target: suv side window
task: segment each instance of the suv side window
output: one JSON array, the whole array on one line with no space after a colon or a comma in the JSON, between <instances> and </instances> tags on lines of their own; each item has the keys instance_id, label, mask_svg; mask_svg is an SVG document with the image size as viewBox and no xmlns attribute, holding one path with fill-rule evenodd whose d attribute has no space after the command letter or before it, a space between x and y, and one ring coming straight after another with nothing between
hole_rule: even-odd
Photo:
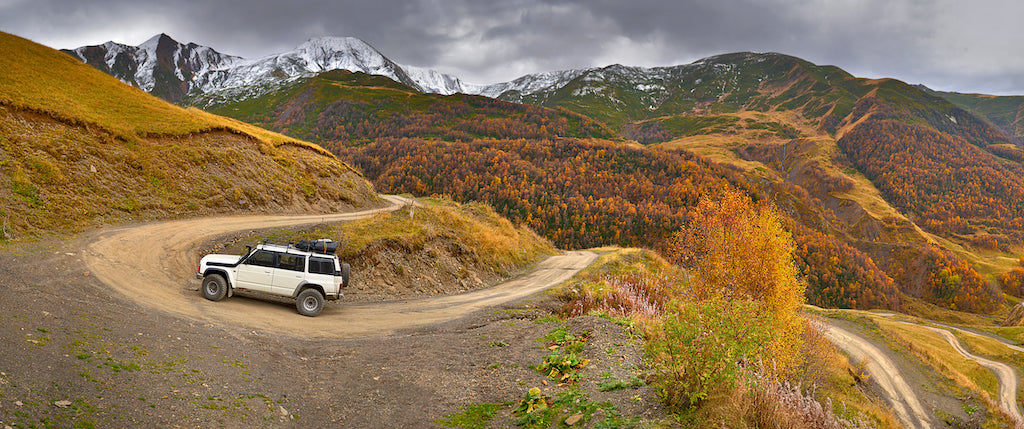
<instances>
[{"instance_id":1,"label":"suv side window","mask_svg":"<svg viewBox=\"0 0 1024 429\"><path fill-rule=\"evenodd\" d=\"M305 267L305 257L301 255L286 254L282 254L279 261L278 268L283 269L295 271L304 271Z\"/></svg>"},{"instance_id":2,"label":"suv side window","mask_svg":"<svg viewBox=\"0 0 1024 429\"><path fill-rule=\"evenodd\" d=\"M333 259L314 257L310 257L309 264L309 273L314 274L322 274L333 275L335 271L335 265Z\"/></svg>"},{"instance_id":3,"label":"suv side window","mask_svg":"<svg viewBox=\"0 0 1024 429\"><path fill-rule=\"evenodd\" d=\"M250 265L274 268L275 266L276 258L276 254L272 252L261 250L259 250L249 257L246 263Z\"/></svg>"}]
</instances>

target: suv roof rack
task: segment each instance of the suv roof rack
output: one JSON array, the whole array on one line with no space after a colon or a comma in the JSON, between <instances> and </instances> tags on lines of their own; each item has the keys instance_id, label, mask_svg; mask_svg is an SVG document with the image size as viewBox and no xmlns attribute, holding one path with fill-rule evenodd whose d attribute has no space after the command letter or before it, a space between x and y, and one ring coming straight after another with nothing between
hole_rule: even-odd
<instances>
[{"instance_id":1,"label":"suv roof rack","mask_svg":"<svg viewBox=\"0 0 1024 429\"><path fill-rule=\"evenodd\" d=\"M287 249L325 255L335 255L340 242L328 239L306 240L301 240L298 242L290 242L286 243L276 242L271 242L265 238L260 244L266 246L266 245L283 247Z\"/></svg>"}]
</instances>

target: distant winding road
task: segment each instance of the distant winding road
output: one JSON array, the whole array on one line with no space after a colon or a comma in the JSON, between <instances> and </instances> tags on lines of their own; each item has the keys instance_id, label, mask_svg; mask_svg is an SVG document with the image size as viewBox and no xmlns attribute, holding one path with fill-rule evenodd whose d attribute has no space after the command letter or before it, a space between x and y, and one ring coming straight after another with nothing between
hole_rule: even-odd
<instances>
[{"instance_id":1,"label":"distant winding road","mask_svg":"<svg viewBox=\"0 0 1024 429\"><path fill-rule=\"evenodd\" d=\"M363 303L326 306L319 316L311 318L298 315L293 306L253 299L228 299L213 303L192 290L191 283L195 270L194 250L203 240L237 231L295 226L323 222L351 221L394 210L412 203L410 199L394 196L382 196L392 204L384 208L342 214L281 216L264 215L211 217L162 222L104 230L90 237L83 258L93 275L107 285L142 306L202 321L217 321L227 324L303 337L359 337L390 334L396 331L457 318L470 312L519 298L564 282L597 258L594 252L569 252L547 258L529 273L490 288L457 295L381 303Z\"/></svg>"},{"instance_id":2,"label":"distant winding road","mask_svg":"<svg viewBox=\"0 0 1024 429\"><path fill-rule=\"evenodd\" d=\"M957 338L948 330L929 326L928 328L944 337L951 346L959 353L965 357L974 361L993 372L998 377L1000 386L998 402L999 406L1015 420L1018 427L1024 426L1024 420L1018 407L1016 394L1019 381L1014 369L1009 365L972 354L965 349ZM970 334L967 331L959 330Z\"/></svg>"},{"instance_id":3,"label":"distant winding road","mask_svg":"<svg viewBox=\"0 0 1024 429\"><path fill-rule=\"evenodd\" d=\"M916 394L907 384L899 373L898 367L879 349L861 337L826 322L819 325L819 330L832 342L847 353L857 362L864 361L868 362L866 369L870 376L881 387L898 418L908 427L929 429L932 425ZM1024 419L1017 405L1018 376L1010 365L975 355L967 351L953 333L946 329L900 321L902 323L925 327L940 335L961 355L976 362L991 371L998 377L1000 385L998 401L999 407L1014 419L1017 427L1024 427ZM980 335L959 328L942 325L972 335ZM1022 351L1020 347L1003 343L1013 350Z\"/></svg>"},{"instance_id":4,"label":"distant winding road","mask_svg":"<svg viewBox=\"0 0 1024 429\"><path fill-rule=\"evenodd\" d=\"M822 322L818 327L822 334L851 357L855 363L866 362L866 370L870 376L883 390L896 415L907 428L931 428L932 424L916 393L905 381L898 368L886 354L863 338L826 322Z\"/></svg>"}]
</instances>

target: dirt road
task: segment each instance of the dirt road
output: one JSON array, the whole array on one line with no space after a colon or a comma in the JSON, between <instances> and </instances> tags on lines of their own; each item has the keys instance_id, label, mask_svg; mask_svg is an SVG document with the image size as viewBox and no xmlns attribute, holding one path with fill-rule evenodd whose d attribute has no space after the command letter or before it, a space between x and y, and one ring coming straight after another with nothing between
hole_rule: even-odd
<instances>
[{"instance_id":1,"label":"dirt road","mask_svg":"<svg viewBox=\"0 0 1024 429\"><path fill-rule=\"evenodd\" d=\"M458 295L389 303L328 305L317 318L298 316L293 305L239 297L228 298L220 302L206 301L193 287L196 261L193 252L201 241L220 235L237 231L359 219L394 210L411 203L410 199L394 196L384 196L392 204L384 208L344 214L292 216L249 216L215 217L156 223L110 230L99 233L87 247L83 260L96 278L142 306L206 322L213 321L272 332L310 337L348 338L391 333L400 330L456 318L468 312L525 296L560 283L591 263L597 256L591 252L570 252L548 258L528 274L489 289Z\"/></svg>"},{"instance_id":2,"label":"dirt road","mask_svg":"<svg viewBox=\"0 0 1024 429\"><path fill-rule=\"evenodd\" d=\"M822 323L817 328L832 342L847 353L852 359L853 363L867 362L866 369L871 378L881 387L898 418L902 421L905 427L912 428L931 428L932 424L917 395L905 381L898 368L886 354L864 339L843 329L827 323Z\"/></svg>"},{"instance_id":3,"label":"dirt road","mask_svg":"<svg viewBox=\"0 0 1024 429\"><path fill-rule=\"evenodd\" d=\"M996 374L999 379L1000 384L998 405L1006 412L1016 420L1018 426L1024 425L1024 420L1017 406L1016 390L1019 382L1016 374L1012 367L1006 364L981 357L972 354L965 349L957 338L949 330L933 327L927 327L931 330L943 336L952 347L963 356L976 362Z\"/></svg>"}]
</instances>

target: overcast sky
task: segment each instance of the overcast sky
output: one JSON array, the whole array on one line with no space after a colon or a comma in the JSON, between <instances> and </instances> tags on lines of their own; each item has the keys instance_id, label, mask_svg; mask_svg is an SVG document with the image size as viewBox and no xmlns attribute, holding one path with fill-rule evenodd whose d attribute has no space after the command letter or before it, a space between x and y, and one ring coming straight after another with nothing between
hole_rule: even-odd
<instances>
[{"instance_id":1,"label":"overcast sky","mask_svg":"<svg viewBox=\"0 0 1024 429\"><path fill-rule=\"evenodd\" d=\"M890 77L943 90L1024 96L1024 2L1011 0L701 0L291 0L0 0L0 29L55 48L71 48L111 41L136 45L163 31L180 42L207 45L223 53L252 58L288 51L311 37L348 36L361 38L398 63L436 69L474 83L491 83L510 80L527 73L616 64L654 66L685 64L707 56L738 51L779 52L800 57L817 64L832 64L861 77Z\"/></svg>"}]
</instances>

